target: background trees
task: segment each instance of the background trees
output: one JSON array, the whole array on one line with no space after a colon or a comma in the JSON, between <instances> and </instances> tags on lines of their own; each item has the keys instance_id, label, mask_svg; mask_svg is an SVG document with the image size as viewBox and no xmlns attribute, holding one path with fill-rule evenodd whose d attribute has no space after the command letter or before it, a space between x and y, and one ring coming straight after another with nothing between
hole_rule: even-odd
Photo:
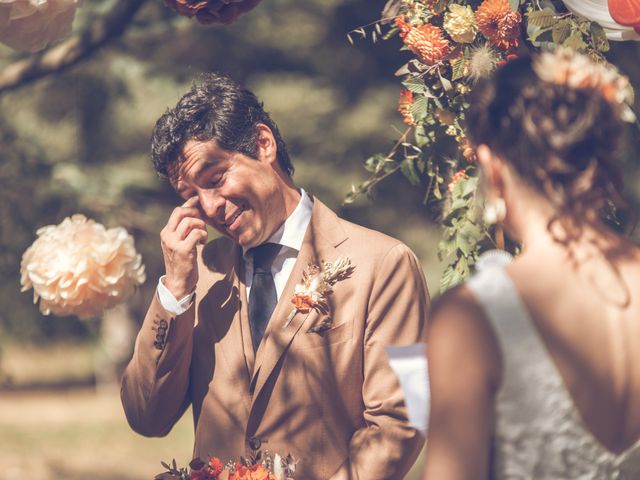
<instances>
[{"instance_id":1,"label":"background trees","mask_svg":"<svg viewBox=\"0 0 640 480\"><path fill-rule=\"evenodd\" d=\"M74 319L42 318L32 304L30 294L19 295L19 257L34 238L37 227L58 222L72 213L82 212L108 226L123 225L133 233L148 269L147 287L132 301L133 308L142 308L162 267L157 235L177 198L166 183L154 175L148 156L149 134L157 117L181 95L200 71L219 70L230 74L256 91L282 129L296 166L295 181L338 209L349 187L366 176L360 164L370 154L387 149L402 121L395 112L397 87L392 72L403 60L392 43L347 42L346 32L377 19L385 1L267 0L229 26L215 25L207 27L173 13L158 0L130 2L119 24L109 24L109 13L120 7L118 1L86 0L78 10L73 32L95 39L101 29L110 28L109 41L100 50L91 50L83 61L30 82L28 74L21 82L15 82L16 61L31 62L38 55L19 53L0 47L0 134L2 143L0 173L0 237L3 247L0 256L0 304L12 306L0 313L0 338L30 340L91 336L93 327ZM392 185L380 192L381 201L374 204L362 202L343 210L342 214L391 233L421 231L414 242L418 247L426 241L420 216L419 193ZM39 69L21 67L32 74Z\"/></svg>"}]
</instances>

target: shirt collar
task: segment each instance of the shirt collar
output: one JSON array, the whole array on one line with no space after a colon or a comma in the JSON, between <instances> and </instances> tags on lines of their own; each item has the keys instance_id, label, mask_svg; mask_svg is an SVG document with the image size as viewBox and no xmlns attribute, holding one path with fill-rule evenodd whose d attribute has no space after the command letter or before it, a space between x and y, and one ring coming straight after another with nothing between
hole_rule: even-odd
<instances>
[{"instance_id":1,"label":"shirt collar","mask_svg":"<svg viewBox=\"0 0 640 480\"><path fill-rule=\"evenodd\" d=\"M269 243L275 243L295 250L300 252L306 231L311 219L313 206L313 202L304 189L300 188L301 196L299 203L291 214L266 242ZM247 255L248 249L243 248L243 255Z\"/></svg>"}]
</instances>

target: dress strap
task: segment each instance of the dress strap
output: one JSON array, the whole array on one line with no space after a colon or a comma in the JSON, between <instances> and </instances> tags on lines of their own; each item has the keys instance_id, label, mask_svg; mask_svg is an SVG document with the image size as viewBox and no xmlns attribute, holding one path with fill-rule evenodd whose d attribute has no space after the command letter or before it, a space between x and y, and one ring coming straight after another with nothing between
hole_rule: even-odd
<instances>
[{"instance_id":1,"label":"dress strap","mask_svg":"<svg viewBox=\"0 0 640 480\"><path fill-rule=\"evenodd\" d=\"M528 312L512 280L501 265L489 268L484 268L474 275L466 284L482 308L497 334L502 345L505 341L521 335L530 335L534 334Z\"/></svg>"}]
</instances>

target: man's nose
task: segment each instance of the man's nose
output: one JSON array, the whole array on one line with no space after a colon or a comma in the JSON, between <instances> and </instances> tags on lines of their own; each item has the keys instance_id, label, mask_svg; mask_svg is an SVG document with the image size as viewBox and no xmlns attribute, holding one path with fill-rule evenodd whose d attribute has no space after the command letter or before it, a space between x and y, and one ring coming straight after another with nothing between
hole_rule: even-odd
<instances>
[{"instance_id":1,"label":"man's nose","mask_svg":"<svg viewBox=\"0 0 640 480\"><path fill-rule=\"evenodd\" d=\"M224 198L209 191L203 191L198 194L200 206L207 218L219 221L220 222L224 222L224 205L225 203Z\"/></svg>"}]
</instances>

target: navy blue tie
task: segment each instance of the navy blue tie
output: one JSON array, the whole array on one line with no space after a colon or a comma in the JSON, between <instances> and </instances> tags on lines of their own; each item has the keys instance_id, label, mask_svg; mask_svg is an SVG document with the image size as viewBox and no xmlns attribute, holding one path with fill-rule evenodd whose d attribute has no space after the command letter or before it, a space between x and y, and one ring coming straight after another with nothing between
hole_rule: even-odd
<instances>
[{"instance_id":1,"label":"navy blue tie","mask_svg":"<svg viewBox=\"0 0 640 480\"><path fill-rule=\"evenodd\" d=\"M249 318L254 352L257 351L259 345L266 330L267 325L277 303L277 294L275 284L271 270L272 264L281 248L281 245L272 243L266 243L254 248L251 251L253 255L253 274L249 302Z\"/></svg>"}]
</instances>

